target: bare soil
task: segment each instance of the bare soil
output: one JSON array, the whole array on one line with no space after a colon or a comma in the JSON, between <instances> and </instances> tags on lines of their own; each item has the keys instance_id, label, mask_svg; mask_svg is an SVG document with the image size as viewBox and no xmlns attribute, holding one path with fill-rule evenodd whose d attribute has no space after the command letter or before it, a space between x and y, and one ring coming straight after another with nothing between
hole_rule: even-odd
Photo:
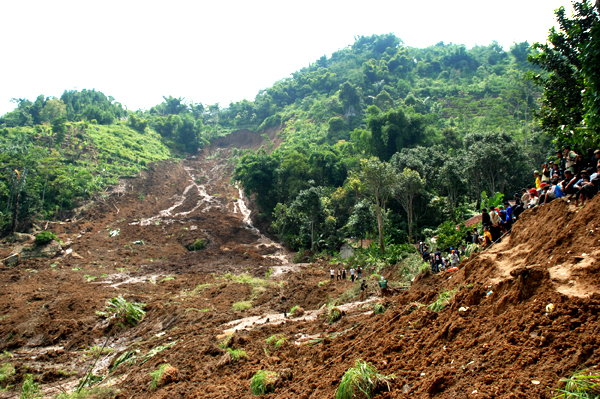
<instances>
[{"instance_id":1,"label":"bare soil","mask_svg":"<svg viewBox=\"0 0 600 399\"><path fill-rule=\"evenodd\" d=\"M12 363L16 373L0 385L13 384L1 397L18 397L18 388L26 373L33 374L48 398L75 387L97 361L89 349L94 346L110 348L93 367L95 375L106 377L102 384L117 387L121 398L251 398L250 379L258 369L292 372L266 398L332 398L344 372L359 358L371 362L383 374L394 374L390 392L381 393L380 398L468 398L551 398L559 380L577 369L595 367L600 362L600 278L600 196L579 209L560 200L524 213L508 237L487 251L461 263L458 272L419 276L406 293L381 300L373 287L367 300L340 306L344 314L340 321L328 324L324 305L346 298L358 287L350 282L329 282L329 263L291 264L290 253L250 224L251 203L230 181L233 165L228 159L232 148L259 148L258 135L242 131L219 140L196 157L152 165L136 179L127 179L107 197L92 204L73 220L47 225L63 241L63 252L52 258L33 258L0 269L0 351L7 351L0 363ZM118 296L145 304L146 315L138 325L124 329L117 320L100 317L95 312L104 310L108 299ZM456 289L453 302L437 313L426 308L441 292ZM229 348L245 350L249 358L236 361L218 344L232 331ZM150 373L166 362L173 366L152 391ZM281 333L288 339L279 348L266 344L266 338ZM129 350L133 360L110 370L116 359ZM373 315L372 308L380 300L389 308L383 315ZM297 304L305 311L300 317L289 317L288 311ZM190 252L187 246L204 239L205 249ZM17 244L4 242L0 255L7 256ZM234 310L233 304L244 301L253 304L248 310ZM236 279L243 272L258 279ZM276 129L267 133L277 145Z\"/></svg>"}]
</instances>

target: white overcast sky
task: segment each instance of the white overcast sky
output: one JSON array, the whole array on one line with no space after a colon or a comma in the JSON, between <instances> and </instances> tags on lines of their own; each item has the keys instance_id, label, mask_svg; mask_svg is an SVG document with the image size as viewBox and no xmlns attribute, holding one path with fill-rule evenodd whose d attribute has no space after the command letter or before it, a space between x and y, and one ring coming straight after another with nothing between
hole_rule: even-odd
<instances>
[{"instance_id":1,"label":"white overcast sky","mask_svg":"<svg viewBox=\"0 0 600 399\"><path fill-rule=\"evenodd\" d=\"M506 0L502 1L462 0L427 0L331 1L327 0L281 1L252 0L238 1L201 0L193 1L65 0L39 1L1 0L0 5L0 115L14 108L10 98L26 98L33 100L40 94L59 97L65 89L95 89L112 96L130 109L149 108L161 102L164 94L208 104L219 102L222 106L244 99L253 100L258 91L325 55L352 44L356 35L394 33L409 46L425 47L441 41L468 45L488 45L495 39L507 49L515 41L545 41L550 27L556 24L553 10L564 5L570 14L572 9L570 0Z\"/></svg>"}]
</instances>

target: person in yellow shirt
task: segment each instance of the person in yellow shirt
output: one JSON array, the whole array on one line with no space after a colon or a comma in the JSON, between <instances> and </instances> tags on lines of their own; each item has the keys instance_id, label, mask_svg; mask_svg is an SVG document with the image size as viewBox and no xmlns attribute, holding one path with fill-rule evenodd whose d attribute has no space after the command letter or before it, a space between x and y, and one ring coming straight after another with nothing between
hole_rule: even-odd
<instances>
[{"instance_id":1,"label":"person in yellow shirt","mask_svg":"<svg viewBox=\"0 0 600 399\"><path fill-rule=\"evenodd\" d=\"M492 236L490 232L488 227L484 227L484 235L483 248L485 248L489 247L492 243Z\"/></svg>"},{"instance_id":2,"label":"person in yellow shirt","mask_svg":"<svg viewBox=\"0 0 600 399\"><path fill-rule=\"evenodd\" d=\"M541 187L541 177L538 170L535 170L534 173L535 179L536 189L540 189Z\"/></svg>"}]
</instances>

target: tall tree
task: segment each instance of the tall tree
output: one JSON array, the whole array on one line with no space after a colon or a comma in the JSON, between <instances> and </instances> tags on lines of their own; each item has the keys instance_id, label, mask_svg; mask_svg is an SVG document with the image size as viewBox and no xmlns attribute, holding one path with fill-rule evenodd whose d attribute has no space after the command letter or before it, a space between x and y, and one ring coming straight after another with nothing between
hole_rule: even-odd
<instances>
[{"instance_id":1,"label":"tall tree","mask_svg":"<svg viewBox=\"0 0 600 399\"><path fill-rule=\"evenodd\" d=\"M552 27L546 44L534 43L533 47L539 52L528 56L529 61L543 69L547 74L530 74L530 78L544 90L538 115L544 130L554 136L558 142L580 145L587 141L596 142L600 141L600 120L598 116L600 109L600 69L597 64L600 59L600 22L599 11L587 0L574 3L574 14L571 19L566 17L564 6L557 9L555 13L559 26L559 31Z\"/></svg>"},{"instance_id":2,"label":"tall tree","mask_svg":"<svg viewBox=\"0 0 600 399\"><path fill-rule=\"evenodd\" d=\"M409 240L412 240L412 232L414 220L415 206L415 198L423 189L425 185L418 172L417 172L406 167L400 175L399 173L397 185L395 189L395 196L407 214L408 226L408 232Z\"/></svg>"},{"instance_id":3,"label":"tall tree","mask_svg":"<svg viewBox=\"0 0 600 399\"><path fill-rule=\"evenodd\" d=\"M384 217L388 200L392 195L398 179L398 176L393 166L386 162L381 161L375 157L361 160L361 168L358 174L362 192L371 202L374 206L377 219L379 238L379 245L381 250L385 251L384 234Z\"/></svg>"}]
</instances>

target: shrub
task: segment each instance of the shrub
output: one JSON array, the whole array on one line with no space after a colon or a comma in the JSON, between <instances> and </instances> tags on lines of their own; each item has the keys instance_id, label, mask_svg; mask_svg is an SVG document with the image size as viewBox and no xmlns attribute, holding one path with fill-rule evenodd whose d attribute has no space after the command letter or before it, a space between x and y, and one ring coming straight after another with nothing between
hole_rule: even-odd
<instances>
[{"instance_id":1,"label":"shrub","mask_svg":"<svg viewBox=\"0 0 600 399\"><path fill-rule=\"evenodd\" d=\"M570 378L561 379L565 384L564 388L556 390L558 394L555 399L561 398L566 399L591 399L600 397L600 375L596 374L594 375L587 370L582 370L575 373Z\"/></svg>"},{"instance_id":2,"label":"shrub","mask_svg":"<svg viewBox=\"0 0 600 399\"><path fill-rule=\"evenodd\" d=\"M55 234L50 231L43 231L35 236L36 244L39 245L44 245L49 243L54 240L57 240L58 238Z\"/></svg>"},{"instance_id":3,"label":"shrub","mask_svg":"<svg viewBox=\"0 0 600 399\"><path fill-rule=\"evenodd\" d=\"M381 374L371 365L359 359L355 363L354 367L348 369L344 374L336 393L335 399L351 399L359 397L371 398L373 393L386 389L389 391L389 380L395 377L392 375L387 376Z\"/></svg>"},{"instance_id":4,"label":"shrub","mask_svg":"<svg viewBox=\"0 0 600 399\"><path fill-rule=\"evenodd\" d=\"M232 361L237 361L242 359L246 359L248 358L247 354L244 350L240 349L235 349L227 348L227 350L230 356Z\"/></svg>"},{"instance_id":5,"label":"shrub","mask_svg":"<svg viewBox=\"0 0 600 399\"><path fill-rule=\"evenodd\" d=\"M235 311L243 311L251 308L252 306L252 302L250 301L241 301L239 302L233 303L232 308Z\"/></svg>"},{"instance_id":6,"label":"shrub","mask_svg":"<svg viewBox=\"0 0 600 399\"><path fill-rule=\"evenodd\" d=\"M16 372L14 366L10 363L5 363L0 366L0 384L2 384L6 381L10 379Z\"/></svg>"},{"instance_id":7,"label":"shrub","mask_svg":"<svg viewBox=\"0 0 600 399\"><path fill-rule=\"evenodd\" d=\"M123 322L134 326L143 319L145 312L142 308L146 305L142 303L132 303L119 296L108 300L105 312L97 312L98 315L106 317L115 316Z\"/></svg>"},{"instance_id":8,"label":"shrub","mask_svg":"<svg viewBox=\"0 0 600 399\"><path fill-rule=\"evenodd\" d=\"M266 370L258 370L254 375L251 380L250 385L252 394L257 395L263 395L266 393L273 391L273 385L276 379L277 374L275 372Z\"/></svg>"}]
</instances>

